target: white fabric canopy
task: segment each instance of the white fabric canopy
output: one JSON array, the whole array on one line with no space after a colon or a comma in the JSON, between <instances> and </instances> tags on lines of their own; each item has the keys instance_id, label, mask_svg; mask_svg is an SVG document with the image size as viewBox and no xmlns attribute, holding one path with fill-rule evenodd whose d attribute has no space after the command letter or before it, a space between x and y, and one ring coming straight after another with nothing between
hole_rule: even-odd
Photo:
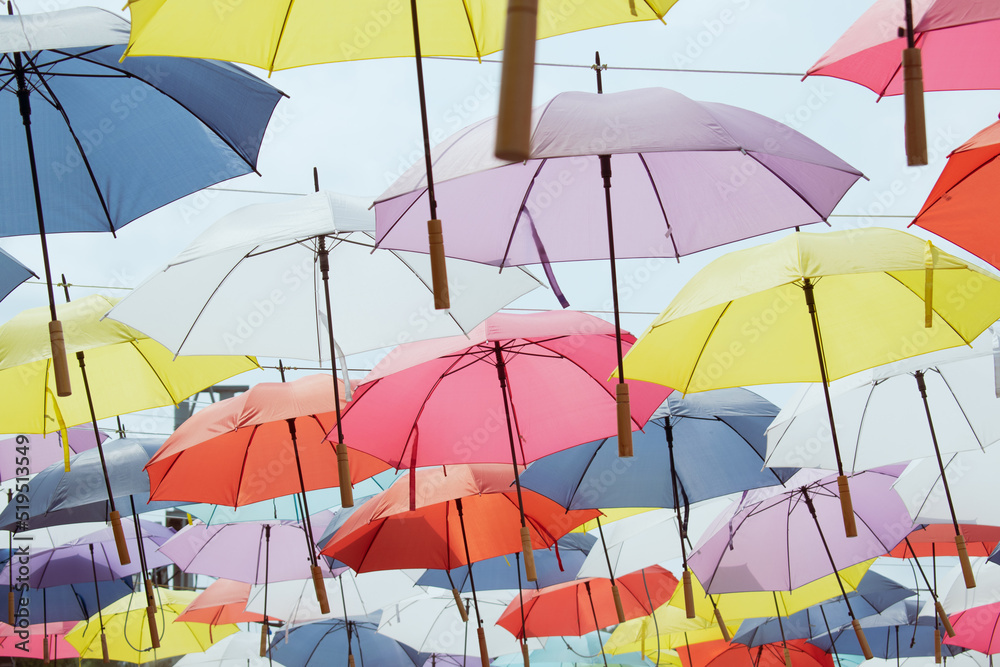
<instances>
[{"instance_id":1,"label":"white fabric canopy","mask_svg":"<svg viewBox=\"0 0 1000 667\"><path fill-rule=\"evenodd\" d=\"M990 447L984 451L970 451L942 456L957 520L961 523L1000 526L1000 505L996 502L994 490L1000 473L1000 447ZM905 469L893 486L902 499L915 523L951 523L952 519L936 459L932 457L914 461Z\"/></svg>"}]
</instances>

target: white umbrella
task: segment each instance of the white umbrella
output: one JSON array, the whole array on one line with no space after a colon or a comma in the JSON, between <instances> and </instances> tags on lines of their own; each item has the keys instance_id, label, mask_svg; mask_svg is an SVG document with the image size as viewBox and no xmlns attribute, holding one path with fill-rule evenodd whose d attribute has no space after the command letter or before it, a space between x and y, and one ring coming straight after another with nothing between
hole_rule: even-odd
<instances>
[{"instance_id":1,"label":"white umbrella","mask_svg":"<svg viewBox=\"0 0 1000 667\"><path fill-rule=\"evenodd\" d=\"M592 549L576 575L578 579L593 577L607 577L609 559L615 576L619 576L681 557L676 512L673 508L653 510L622 519L604 526L607 560L602 549ZM688 538L691 544L697 543L703 533L709 526L733 501L734 496L726 496L692 504L688 522Z\"/></svg>"},{"instance_id":2,"label":"white umbrella","mask_svg":"<svg viewBox=\"0 0 1000 667\"><path fill-rule=\"evenodd\" d=\"M450 311L435 311L428 255L373 249L374 214L368 211L369 200L321 191L304 197L243 207L218 220L169 263L119 303L108 315L149 335L178 355L245 354L319 361L330 359L325 298L321 283L320 243L329 250L332 319L339 354L348 355L416 340L464 334L505 305L541 284L530 273L517 269L498 270L475 262L449 262Z\"/></svg>"},{"instance_id":3,"label":"white umbrella","mask_svg":"<svg viewBox=\"0 0 1000 667\"><path fill-rule=\"evenodd\" d=\"M939 598L944 608L949 615L972 608L1000 602L1000 567L985 558L973 558L972 563L977 582L977 587L973 589L967 589L964 585L961 572L958 568L954 568L943 577L939 588L942 592Z\"/></svg>"},{"instance_id":4,"label":"white umbrella","mask_svg":"<svg viewBox=\"0 0 1000 667\"><path fill-rule=\"evenodd\" d=\"M266 657L259 657L259 645L260 639L258 635L245 632L241 632L226 637L213 645L204 652L187 654L174 663L174 667L281 667L281 664Z\"/></svg>"},{"instance_id":5,"label":"white umbrella","mask_svg":"<svg viewBox=\"0 0 1000 667\"><path fill-rule=\"evenodd\" d=\"M266 615L283 620L287 626L292 627L324 619L368 616L390 605L427 592L424 587L415 586L414 581L423 571L388 570L357 574L348 570L332 578L324 579L331 611L324 615L313 592L313 580L305 579L273 583L266 586L254 585L251 590L246 607L247 611L264 614L266 593Z\"/></svg>"},{"instance_id":6,"label":"white umbrella","mask_svg":"<svg viewBox=\"0 0 1000 667\"><path fill-rule=\"evenodd\" d=\"M467 654L469 649L476 646L477 636L475 624L470 625L462 620L452 595L448 593L414 597L389 606L383 610L378 632L410 646L423 653ZM485 633L485 639L489 655L494 656L509 653L520 652L521 642L503 627L497 626L496 622L508 605L517 595L517 591L487 591L478 593L478 603ZM528 638L527 643L529 650L541 649L545 644L538 638Z\"/></svg>"},{"instance_id":7,"label":"white umbrella","mask_svg":"<svg viewBox=\"0 0 1000 667\"><path fill-rule=\"evenodd\" d=\"M991 447L983 451L968 451L943 456L943 465L949 484L951 499L959 523L1000 526L1000 505L995 501L994 486L1000 476L1000 447ZM905 469L893 486L902 499L915 523L948 523L952 520L948 500L941 482L942 476L936 460L927 458L914 461Z\"/></svg>"}]
</instances>

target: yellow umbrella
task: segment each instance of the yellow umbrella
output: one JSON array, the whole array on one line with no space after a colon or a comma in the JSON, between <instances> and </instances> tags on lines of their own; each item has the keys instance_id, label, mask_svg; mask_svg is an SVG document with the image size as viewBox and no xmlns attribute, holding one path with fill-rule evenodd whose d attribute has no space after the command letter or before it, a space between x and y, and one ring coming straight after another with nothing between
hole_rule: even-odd
<instances>
[{"instance_id":1,"label":"yellow umbrella","mask_svg":"<svg viewBox=\"0 0 1000 667\"><path fill-rule=\"evenodd\" d=\"M730 253L713 261L695 275L645 331L626 356L626 377L665 384L685 393L749 385L789 382L822 382L827 399L847 536L856 535L847 482L840 457L827 386L829 381L902 358L969 343L1000 317L1000 278L907 233L882 227L821 233L797 232L776 242Z\"/></svg>"},{"instance_id":2,"label":"yellow umbrella","mask_svg":"<svg viewBox=\"0 0 1000 667\"><path fill-rule=\"evenodd\" d=\"M609 508L600 510L604 516L600 518L600 524L606 525L619 520L651 511L656 508ZM585 533L598 528L598 518L584 523L570 531L573 533Z\"/></svg>"},{"instance_id":3,"label":"yellow umbrella","mask_svg":"<svg viewBox=\"0 0 1000 667\"><path fill-rule=\"evenodd\" d=\"M56 307L63 322L67 354L76 354L78 363L70 369L71 381L86 390L67 397L57 396L50 346L46 342L49 308L37 308L24 311L0 326L0 401L4 406L0 421L0 433L46 433L58 430L65 432L66 427L92 422L97 436L96 420L150 408L172 405L203 389L232 376L259 367L253 358L242 356L183 357L175 359L168 349L143 334L116 321L102 318L116 301L99 295L93 295ZM123 565L129 562L113 492L105 468L104 472L109 498L110 515ZM103 467L103 449L99 448Z\"/></svg>"},{"instance_id":4,"label":"yellow umbrella","mask_svg":"<svg viewBox=\"0 0 1000 667\"><path fill-rule=\"evenodd\" d=\"M99 613L77 624L64 638L79 651L81 658L106 658L140 664L172 656L204 651L217 641L238 631L238 626L234 624L212 626L199 623L173 622L196 596L197 592L156 588L155 593L157 601L156 614L160 615L158 645L154 649L146 629L148 619L145 594L138 592L120 599L104 608ZM103 648L105 642L101 626L108 637L105 654Z\"/></svg>"}]
</instances>

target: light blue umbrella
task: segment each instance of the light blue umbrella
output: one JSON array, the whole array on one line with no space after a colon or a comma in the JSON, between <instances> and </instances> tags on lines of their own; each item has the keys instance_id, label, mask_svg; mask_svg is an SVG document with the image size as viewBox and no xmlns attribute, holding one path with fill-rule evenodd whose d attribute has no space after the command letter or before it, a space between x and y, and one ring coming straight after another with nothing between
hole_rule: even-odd
<instances>
[{"instance_id":1,"label":"light blue umbrella","mask_svg":"<svg viewBox=\"0 0 1000 667\"><path fill-rule=\"evenodd\" d=\"M0 248L0 300L4 299L19 285L30 277L38 277L35 273Z\"/></svg>"},{"instance_id":2,"label":"light blue umbrella","mask_svg":"<svg viewBox=\"0 0 1000 667\"><path fill-rule=\"evenodd\" d=\"M551 667L558 665L573 665L606 664L610 667L617 665L638 665L651 666L655 663L636 652L619 654L609 657L613 662L605 663L601 649L601 638L594 632L578 637L553 637L548 639L543 649L537 649L529 653L530 665L544 665ZM493 665L524 665L522 655L518 653L499 657L492 662Z\"/></svg>"}]
</instances>

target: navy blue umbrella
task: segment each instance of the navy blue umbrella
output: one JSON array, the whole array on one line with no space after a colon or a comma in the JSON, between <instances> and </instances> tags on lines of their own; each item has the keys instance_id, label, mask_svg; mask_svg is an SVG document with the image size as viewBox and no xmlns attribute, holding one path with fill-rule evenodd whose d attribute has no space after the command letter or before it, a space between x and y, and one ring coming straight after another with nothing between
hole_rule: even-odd
<instances>
[{"instance_id":1,"label":"navy blue umbrella","mask_svg":"<svg viewBox=\"0 0 1000 667\"><path fill-rule=\"evenodd\" d=\"M547 456L532 463L521 476L522 486L547 496L569 509L648 507L676 508L680 527L686 525L681 510L692 503L740 491L783 483L798 470L790 468L762 469L766 450L766 429L778 412L778 407L748 389L719 389L685 396L673 392L641 431L633 435L633 458L618 458L617 437L608 438L581 445ZM690 572L687 567L686 548L681 538L684 594L689 618L694 617ZM615 577L608 559L610 576Z\"/></svg>"},{"instance_id":2,"label":"navy blue umbrella","mask_svg":"<svg viewBox=\"0 0 1000 667\"><path fill-rule=\"evenodd\" d=\"M534 584L537 589L573 580L596 541L595 537L581 533L570 533L559 539L554 547L547 550L536 550L535 557L537 580ZM499 590L518 589L526 579L523 563L512 555L498 557L476 562L475 567L476 589L481 590ZM415 582L420 586L430 586L467 592L471 591L467 566L460 566L450 571L429 569Z\"/></svg>"},{"instance_id":3,"label":"navy blue umbrella","mask_svg":"<svg viewBox=\"0 0 1000 667\"><path fill-rule=\"evenodd\" d=\"M428 656L389 637L377 633L378 617L374 615L357 621L336 619L321 621L277 632L270 646L269 655L276 662L288 667L337 667L350 665L377 667L422 667Z\"/></svg>"},{"instance_id":4,"label":"navy blue umbrella","mask_svg":"<svg viewBox=\"0 0 1000 667\"><path fill-rule=\"evenodd\" d=\"M45 232L114 231L168 203L216 183L254 171L266 126L283 93L254 76L226 62L164 57L132 58L119 63L129 36L129 23L121 17L99 8L85 7L34 15L0 16L0 196L4 208L0 236L40 234L52 322L50 334L59 395L70 395L61 324L57 319Z\"/></svg>"},{"instance_id":5,"label":"navy blue umbrella","mask_svg":"<svg viewBox=\"0 0 1000 667\"><path fill-rule=\"evenodd\" d=\"M843 598L835 598L830 601L813 606L785 618L774 617L745 620L732 640L754 647L764 644L778 642L788 639L808 639L824 635L851 623L851 617ZM916 592L878 573L869 571L855 590L847 594L855 617L860 619L878 613L907 598L916 594Z\"/></svg>"},{"instance_id":6,"label":"navy blue umbrella","mask_svg":"<svg viewBox=\"0 0 1000 667\"><path fill-rule=\"evenodd\" d=\"M30 277L37 277L36 274L0 248L0 300L4 299L15 288Z\"/></svg>"},{"instance_id":7,"label":"navy blue umbrella","mask_svg":"<svg viewBox=\"0 0 1000 667\"><path fill-rule=\"evenodd\" d=\"M13 599L15 608L13 616L16 619L27 618L30 625L46 622L75 621L85 620L96 614L100 608L134 592L130 578L97 582L97 584L90 582L56 586L39 589L12 590L6 585L0 587L0 618L11 618L8 602L11 598L10 592L14 593Z\"/></svg>"}]
</instances>

